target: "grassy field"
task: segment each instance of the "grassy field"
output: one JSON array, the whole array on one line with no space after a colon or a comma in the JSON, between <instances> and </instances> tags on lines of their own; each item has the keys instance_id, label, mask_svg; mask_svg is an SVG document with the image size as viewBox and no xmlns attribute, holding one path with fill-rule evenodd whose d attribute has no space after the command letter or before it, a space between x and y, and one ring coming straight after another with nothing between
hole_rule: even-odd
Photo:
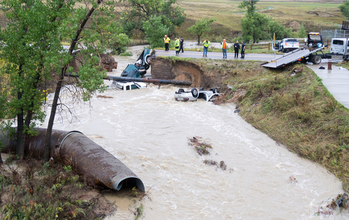
<instances>
[{"instance_id":1,"label":"grassy field","mask_svg":"<svg viewBox=\"0 0 349 220\"><path fill-rule=\"evenodd\" d=\"M287 27L290 27L291 22L296 21L305 25L307 32L314 31L320 31L321 29L332 29L339 28L339 26L345 18L341 13L338 7L343 2L337 1L333 2L319 1L306 2L292 1L261 1L257 3L257 9L261 13L278 20ZM211 25L212 31L207 34L210 39L233 38L238 36L241 30L240 21L244 14L244 10L237 8L241 1L236 1L222 0L216 1L202 0L179 0L178 5L184 9L187 19L182 25L181 27L176 30L178 34L183 36L188 39L195 39L195 36L189 35L186 31L187 28L203 17L215 17L216 21Z\"/></svg>"}]
</instances>

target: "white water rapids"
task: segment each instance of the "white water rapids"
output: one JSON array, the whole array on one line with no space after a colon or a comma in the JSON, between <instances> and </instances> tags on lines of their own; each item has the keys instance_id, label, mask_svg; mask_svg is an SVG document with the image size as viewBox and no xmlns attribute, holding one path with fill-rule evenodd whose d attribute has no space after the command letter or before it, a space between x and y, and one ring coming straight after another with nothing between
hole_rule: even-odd
<instances>
[{"instance_id":1,"label":"white water rapids","mask_svg":"<svg viewBox=\"0 0 349 220\"><path fill-rule=\"evenodd\" d=\"M276 143L266 135L255 129L234 112L235 106L229 104L217 106L212 103L201 100L194 102L176 102L173 96L178 87L170 86L149 86L148 88L128 91L108 90L101 95L112 98L93 97L90 103L79 102L63 90L62 99L71 108L73 115L67 112L57 115L53 129L68 130L79 130L124 163L142 180L146 188L147 196L135 204L125 191L106 194L106 197L117 205L118 209L114 214L105 218L110 220L123 219L135 219L134 213L136 208L143 204L143 213L141 219L147 220L168 219L178 220L203 219L348 219L348 215L336 212L332 215L315 215L320 205L342 193L341 182L334 176L318 165L301 158ZM188 146L188 138L200 136L213 147L209 156L199 156L192 146ZM224 162L227 166L226 171L203 163L204 159ZM122 71L127 62L134 62L137 56L130 58L115 58L119 63L118 72ZM297 181L290 181L290 176L294 177ZM48 101L52 100L52 95L48 95Z\"/></svg>"}]
</instances>

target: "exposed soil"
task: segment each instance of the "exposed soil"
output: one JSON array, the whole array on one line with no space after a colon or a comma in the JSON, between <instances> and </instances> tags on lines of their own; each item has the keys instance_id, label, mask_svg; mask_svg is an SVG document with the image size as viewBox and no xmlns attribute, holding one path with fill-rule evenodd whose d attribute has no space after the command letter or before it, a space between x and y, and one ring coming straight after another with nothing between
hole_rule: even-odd
<instances>
[{"instance_id":1,"label":"exposed soil","mask_svg":"<svg viewBox=\"0 0 349 220\"><path fill-rule=\"evenodd\" d=\"M222 82L220 74L216 74L211 71L202 71L205 66L203 63L183 60L179 60L157 57L154 59L152 59L152 63L151 74L153 79L164 79L182 81L192 81L192 87L198 87L207 88L220 87L222 86Z\"/></svg>"}]
</instances>

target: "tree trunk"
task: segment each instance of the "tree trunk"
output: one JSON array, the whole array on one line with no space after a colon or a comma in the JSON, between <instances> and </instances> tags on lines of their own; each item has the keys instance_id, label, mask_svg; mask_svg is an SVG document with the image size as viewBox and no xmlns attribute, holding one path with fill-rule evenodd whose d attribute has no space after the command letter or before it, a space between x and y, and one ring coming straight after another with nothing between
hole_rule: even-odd
<instances>
[{"instance_id":1,"label":"tree trunk","mask_svg":"<svg viewBox=\"0 0 349 220\"><path fill-rule=\"evenodd\" d=\"M198 45L200 45L200 39L201 35L198 35Z\"/></svg>"},{"instance_id":2,"label":"tree trunk","mask_svg":"<svg viewBox=\"0 0 349 220\"><path fill-rule=\"evenodd\" d=\"M17 141L16 154L19 160L22 160L24 155L24 148L25 140L24 127L23 118L24 116L23 109L22 106L19 110L19 112L17 115ZM23 93L22 93L20 88L19 87L17 94L18 101L21 100L22 96ZM22 72L22 65L20 65L19 68L19 79L21 79L23 73Z\"/></svg>"},{"instance_id":3,"label":"tree trunk","mask_svg":"<svg viewBox=\"0 0 349 220\"><path fill-rule=\"evenodd\" d=\"M58 81L52 106L49 122L47 129L47 132L45 138L45 140L44 161L48 161L50 157L51 147L51 139L54 120L58 101L59 95L62 85L65 74L68 67L67 63L62 69L60 80ZM93 13L95 9L96 8L92 7L87 14L85 18L81 23L78 30L77 30L75 38L72 40L69 51L69 52L71 56L74 49L74 48L77 43L81 33L83 31L84 27L89 19ZM98 5L102 3L102 0L98 0L97 3Z\"/></svg>"},{"instance_id":4,"label":"tree trunk","mask_svg":"<svg viewBox=\"0 0 349 220\"><path fill-rule=\"evenodd\" d=\"M45 140L44 160L44 161L48 161L50 157L51 145L51 137L53 126L56 111L59 95L61 89L64 76L63 74L57 84L57 86L55 92L54 99L52 105L49 121L46 133ZM62 68L62 72L64 71Z\"/></svg>"}]
</instances>

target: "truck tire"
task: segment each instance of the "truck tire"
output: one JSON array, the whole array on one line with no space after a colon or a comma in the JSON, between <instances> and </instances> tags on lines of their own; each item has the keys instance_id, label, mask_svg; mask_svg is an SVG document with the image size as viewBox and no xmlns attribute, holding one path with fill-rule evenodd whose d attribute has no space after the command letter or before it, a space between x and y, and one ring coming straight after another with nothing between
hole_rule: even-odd
<instances>
[{"instance_id":1,"label":"truck tire","mask_svg":"<svg viewBox=\"0 0 349 220\"><path fill-rule=\"evenodd\" d=\"M150 58L151 60L150 54L149 54L145 56L145 63L149 65L150 63Z\"/></svg>"},{"instance_id":2,"label":"truck tire","mask_svg":"<svg viewBox=\"0 0 349 220\"><path fill-rule=\"evenodd\" d=\"M195 88L191 90L192 95L194 98L198 98L199 94L198 89Z\"/></svg>"},{"instance_id":3,"label":"truck tire","mask_svg":"<svg viewBox=\"0 0 349 220\"><path fill-rule=\"evenodd\" d=\"M312 56L312 63L315 64L320 64L321 62L321 57L316 55Z\"/></svg>"}]
</instances>

